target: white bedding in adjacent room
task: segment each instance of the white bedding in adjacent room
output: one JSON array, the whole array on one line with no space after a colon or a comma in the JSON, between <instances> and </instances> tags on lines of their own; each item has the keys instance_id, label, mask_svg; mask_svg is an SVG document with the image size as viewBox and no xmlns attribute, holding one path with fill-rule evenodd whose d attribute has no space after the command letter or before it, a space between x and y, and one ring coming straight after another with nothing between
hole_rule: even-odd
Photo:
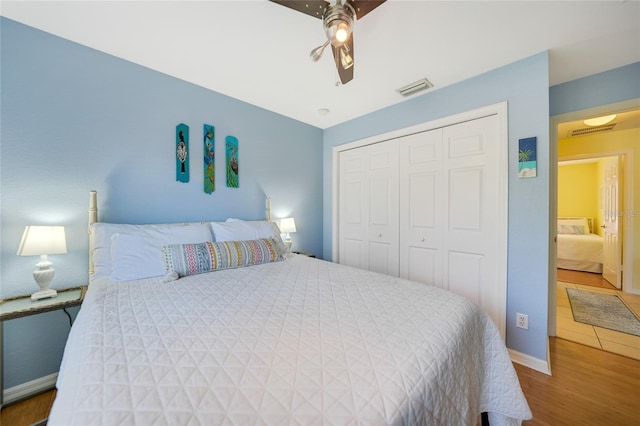
<instances>
[{"instance_id":1,"label":"white bedding in adjacent room","mask_svg":"<svg viewBox=\"0 0 640 426\"><path fill-rule=\"evenodd\" d=\"M564 269L581 270L591 272L601 273L603 260L603 238L596 234L579 235L567 234L557 234L557 266Z\"/></svg>"},{"instance_id":2,"label":"white bedding in adjacent room","mask_svg":"<svg viewBox=\"0 0 640 426\"><path fill-rule=\"evenodd\" d=\"M48 425L117 425L256 424L409 424L476 425L479 412L490 412L491 425L514 424L532 417L504 344L491 318L468 300L441 289L302 256L293 256L285 261L194 275L164 283L161 277L116 283L103 276L92 282L69 337L59 378L57 395Z\"/></svg>"}]
</instances>

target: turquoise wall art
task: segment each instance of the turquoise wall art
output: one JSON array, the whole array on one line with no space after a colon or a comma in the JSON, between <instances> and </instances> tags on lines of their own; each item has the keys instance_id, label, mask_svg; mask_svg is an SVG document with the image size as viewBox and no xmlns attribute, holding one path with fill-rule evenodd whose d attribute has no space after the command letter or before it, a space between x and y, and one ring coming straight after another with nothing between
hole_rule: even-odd
<instances>
[{"instance_id":1,"label":"turquoise wall art","mask_svg":"<svg viewBox=\"0 0 640 426\"><path fill-rule=\"evenodd\" d=\"M232 136L227 136L225 141L226 151L226 175L227 187L234 188L239 188L239 172L238 149L238 139Z\"/></svg>"},{"instance_id":2,"label":"turquoise wall art","mask_svg":"<svg viewBox=\"0 0 640 426\"><path fill-rule=\"evenodd\" d=\"M189 148L188 144L189 138L189 127L182 123L176 126L176 181L185 183L189 182L189 157L188 152Z\"/></svg>"},{"instance_id":3,"label":"turquoise wall art","mask_svg":"<svg viewBox=\"0 0 640 426\"><path fill-rule=\"evenodd\" d=\"M520 178L529 178L537 176L537 137L529 137L531 138L519 139L518 176Z\"/></svg>"},{"instance_id":4,"label":"turquoise wall art","mask_svg":"<svg viewBox=\"0 0 640 426\"><path fill-rule=\"evenodd\" d=\"M215 191L215 135L214 126L203 124L203 134L204 170L204 193L210 194Z\"/></svg>"}]
</instances>

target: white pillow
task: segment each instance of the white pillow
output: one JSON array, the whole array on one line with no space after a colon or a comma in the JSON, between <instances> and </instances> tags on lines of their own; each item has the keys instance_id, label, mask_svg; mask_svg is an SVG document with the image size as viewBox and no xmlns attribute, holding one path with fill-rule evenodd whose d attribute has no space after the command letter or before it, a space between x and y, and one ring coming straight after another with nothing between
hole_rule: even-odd
<instances>
[{"instance_id":1,"label":"white pillow","mask_svg":"<svg viewBox=\"0 0 640 426\"><path fill-rule=\"evenodd\" d=\"M158 247L158 252L161 253L161 247L166 244L179 244L194 243L214 240L209 223L199 224L165 224L143 225L117 224L97 222L90 225L90 232L92 236L93 248L94 276L110 276L112 272L112 235L117 234L127 234L137 236L139 240L155 241ZM126 255L127 251L117 251L119 260ZM120 248L124 244L118 244Z\"/></svg>"},{"instance_id":2,"label":"white pillow","mask_svg":"<svg viewBox=\"0 0 640 426\"><path fill-rule=\"evenodd\" d=\"M279 234L279 230L274 223L265 221L247 221L232 219L231 221L223 222L213 222L212 225L215 241L238 241L251 240L269 237L276 233Z\"/></svg>"},{"instance_id":3,"label":"white pillow","mask_svg":"<svg viewBox=\"0 0 640 426\"><path fill-rule=\"evenodd\" d=\"M260 221L245 221L237 219L232 219L225 222L211 222L214 235L214 241L218 242L225 241L241 241L254 240L264 238L273 238L276 242L281 254L285 253L287 248L282 241L279 228L274 222Z\"/></svg>"},{"instance_id":4,"label":"white pillow","mask_svg":"<svg viewBox=\"0 0 640 426\"><path fill-rule=\"evenodd\" d=\"M585 218L576 218L574 219L558 219L558 228L557 232L562 234L561 230L563 225L574 227L576 226L581 228L582 230L581 234L587 235L590 234L590 231L587 219Z\"/></svg>"}]
</instances>

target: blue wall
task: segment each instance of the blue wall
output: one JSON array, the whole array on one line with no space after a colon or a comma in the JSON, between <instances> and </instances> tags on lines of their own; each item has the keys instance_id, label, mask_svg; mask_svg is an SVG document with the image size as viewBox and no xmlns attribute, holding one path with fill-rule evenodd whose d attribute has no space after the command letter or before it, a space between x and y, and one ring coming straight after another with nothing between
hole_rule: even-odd
<instances>
[{"instance_id":1,"label":"blue wall","mask_svg":"<svg viewBox=\"0 0 640 426\"><path fill-rule=\"evenodd\" d=\"M550 88L550 112L551 116L578 111L594 107L640 98L640 62L554 86Z\"/></svg>"},{"instance_id":2,"label":"blue wall","mask_svg":"<svg viewBox=\"0 0 640 426\"><path fill-rule=\"evenodd\" d=\"M274 216L295 216L299 232L294 235L294 247L331 259L331 151L334 146L507 100L509 111L509 213L508 320L521 311L529 314L530 330L518 330L507 320L507 346L542 360L546 360L549 234L549 116L640 97L640 63L548 89L548 56L546 52L325 130L321 130L2 18L0 22L1 50L0 241L0 296L5 297L35 291L30 273L37 259L16 257L15 252L25 224L66 224L69 254L51 257L58 271L55 283L59 288L85 284L87 267L87 191L98 189L102 220L133 223L181 220L214 220L251 213L247 219L262 217L265 193L273 199ZM5 322L5 389L57 371L68 328L67 318L61 311ZM223 137L232 134L240 140L241 189L225 189L221 158L218 162L217 189L212 196L204 194L198 177L202 163L201 127L204 122L216 126L217 153L221 153ZM191 131L191 183L175 183L173 149L175 124L188 123ZM532 136L538 137L538 178L517 180L517 139Z\"/></svg>"},{"instance_id":3,"label":"blue wall","mask_svg":"<svg viewBox=\"0 0 640 426\"><path fill-rule=\"evenodd\" d=\"M321 256L322 250L322 162L322 130L31 28L2 17L1 22L1 112L0 180L1 248L0 297L30 294L37 289L31 273L38 258L15 256L25 224L60 224L66 226L68 254L50 256L56 269L55 287L60 289L87 283L88 260L87 217L89 190L98 190L101 221L145 223L191 220L223 220L228 217L264 219L265 196L271 197L274 217L294 216L298 232L292 236L294 248ZM63 311L8 321L4 325L4 384L7 388L57 372L69 324ZM216 190L211 196L203 192L202 127L204 123L214 125L216 132ZM175 181L175 126L181 122L190 126L191 179L188 184ZM234 135L239 141L240 189L226 189L224 167L224 137Z\"/></svg>"},{"instance_id":4,"label":"blue wall","mask_svg":"<svg viewBox=\"0 0 640 426\"><path fill-rule=\"evenodd\" d=\"M507 345L512 349L542 360L546 360L547 335L549 244L549 106L548 53L544 52L531 57L451 86L440 89L348 122L325 130L324 137L324 258L331 259L332 233L331 219L332 203L332 150L334 146L508 100L509 141L508 284L507 307ZM538 139L538 177L533 179L517 179L518 139L533 136ZM515 328L515 312L527 313L529 317L529 331Z\"/></svg>"}]
</instances>

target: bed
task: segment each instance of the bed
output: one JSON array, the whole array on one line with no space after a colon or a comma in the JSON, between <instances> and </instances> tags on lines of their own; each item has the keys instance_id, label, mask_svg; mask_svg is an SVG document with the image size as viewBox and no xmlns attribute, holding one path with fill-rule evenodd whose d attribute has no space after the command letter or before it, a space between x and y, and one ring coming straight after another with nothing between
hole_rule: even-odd
<instances>
[{"instance_id":1,"label":"bed","mask_svg":"<svg viewBox=\"0 0 640 426\"><path fill-rule=\"evenodd\" d=\"M213 232L207 230L207 224L137 225L91 224L91 240L94 270L87 294L69 336L57 384L58 389L48 425L125 424L137 425L238 424L404 424L475 425L483 412L491 425L518 424L532 416L501 337L489 316L468 300L438 288L286 252L274 234L255 240L273 244L266 249L250 249L259 261L238 266L239 259L206 259L199 248L242 247L246 240L220 240L230 230L226 238L247 237L238 228L269 234L273 226L267 221L211 223ZM159 276L137 278L137 269L115 264L124 258L113 245L124 235L139 236L154 243L140 247L140 241L123 240L139 260L163 238L163 232L173 233L174 240L161 246L166 270ZM175 239L192 240L206 236L207 231L215 241L174 243Z\"/></svg>"},{"instance_id":2,"label":"bed","mask_svg":"<svg viewBox=\"0 0 640 426\"><path fill-rule=\"evenodd\" d=\"M596 273L602 273L603 269L603 238L593 232L593 219L586 217L574 217L570 218L558 218L557 253L557 268Z\"/></svg>"}]
</instances>

